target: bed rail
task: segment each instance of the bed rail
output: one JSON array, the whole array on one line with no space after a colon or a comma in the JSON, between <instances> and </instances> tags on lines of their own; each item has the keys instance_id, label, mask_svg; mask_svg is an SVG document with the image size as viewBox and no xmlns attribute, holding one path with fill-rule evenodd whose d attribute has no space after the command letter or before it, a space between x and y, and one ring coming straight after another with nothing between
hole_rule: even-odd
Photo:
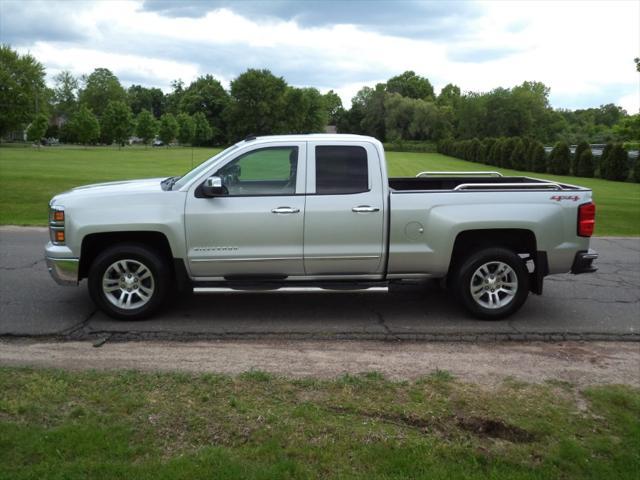
<instances>
[{"instance_id":1,"label":"bed rail","mask_svg":"<svg viewBox=\"0 0 640 480\"><path fill-rule=\"evenodd\" d=\"M424 171L417 174L416 177L426 177L449 176L467 176L490 177L500 177L504 176L499 172L495 171Z\"/></svg>"},{"instance_id":2,"label":"bed rail","mask_svg":"<svg viewBox=\"0 0 640 480\"><path fill-rule=\"evenodd\" d=\"M539 183L467 183L458 185L453 189L454 191L469 190L553 190L557 191L565 189L560 184L552 182L541 182Z\"/></svg>"}]
</instances>

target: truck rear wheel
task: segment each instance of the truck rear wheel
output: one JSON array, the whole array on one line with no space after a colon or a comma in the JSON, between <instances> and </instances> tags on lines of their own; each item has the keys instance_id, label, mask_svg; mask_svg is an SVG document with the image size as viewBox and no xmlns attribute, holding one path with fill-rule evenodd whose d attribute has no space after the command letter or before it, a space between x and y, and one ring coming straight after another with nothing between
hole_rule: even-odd
<instances>
[{"instance_id":1,"label":"truck rear wheel","mask_svg":"<svg viewBox=\"0 0 640 480\"><path fill-rule=\"evenodd\" d=\"M170 271L165 260L155 251L139 244L118 244L108 249L97 256L90 268L88 282L90 296L99 308L112 317L120 319L137 320L145 318L153 314L162 304L167 295L170 284Z\"/></svg>"},{"instance_id":2,"label":"truck rear wheel","mask_svg":"<svg viewBox=\"0 0 640 480\"><path fill-rule=\"evenodd\" d=\"M473 253L461 263L454 273L453 284L453 289L457 298L468 311L476 317L485 320L496 320L504 318L516 312L523 304L528 296L529 288L529 275L524 261L513 251L503 248L486 248Z\"/></svg>"}]
</instances>

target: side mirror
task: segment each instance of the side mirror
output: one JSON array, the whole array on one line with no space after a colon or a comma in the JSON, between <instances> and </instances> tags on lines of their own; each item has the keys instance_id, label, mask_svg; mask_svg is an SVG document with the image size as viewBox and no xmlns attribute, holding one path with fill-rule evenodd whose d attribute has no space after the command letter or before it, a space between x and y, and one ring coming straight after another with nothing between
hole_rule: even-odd
<instances>
[{"instance_id":1,"label":"side mirror","mask_svg":"<svg viewBox=\"0 0 640 480\"><path fill-rule=\"evenodd\" d=\"M212 197L224 195L228 195L228 190L222 183L222 179L217 176L212 176L207 178L202 186L202 194L206 197Z\"/></svg>"}]
</instances>

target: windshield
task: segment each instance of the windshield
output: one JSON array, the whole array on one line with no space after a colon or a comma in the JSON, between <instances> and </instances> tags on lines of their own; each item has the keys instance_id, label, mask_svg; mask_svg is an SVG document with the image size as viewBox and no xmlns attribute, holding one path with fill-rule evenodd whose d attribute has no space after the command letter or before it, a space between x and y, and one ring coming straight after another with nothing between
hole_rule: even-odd
<instances>
[{"instance_id":1,"label":"windshield","mask_svg":"<svg viewBox=\"0 0 640 480\"><path fill-rule=\"evenodd\" d=\"M228 154L234 150L238 148L238 144L234 144L216 155L205 161L178 179L173 185L172 190L178 190L187 184L191 181L199 176L204 172L215 162Z\"/></svg>"}]
</instances>

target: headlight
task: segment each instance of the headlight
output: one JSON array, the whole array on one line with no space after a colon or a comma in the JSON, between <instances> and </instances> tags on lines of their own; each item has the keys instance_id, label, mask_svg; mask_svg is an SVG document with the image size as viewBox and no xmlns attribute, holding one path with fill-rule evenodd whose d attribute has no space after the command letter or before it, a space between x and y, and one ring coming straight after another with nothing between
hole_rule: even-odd
<instances>
[{"instance_id":1,"label":"headlight","mask_svg":"<svg viewBox=\"0 0 640 480\"><path fill-rule=\"evenodd\" d=\"M51 242L56 245L65 245L65 214L64 207L55 205L50 207L49 214L49 229Z\"/></svg>"}]
</instances>

